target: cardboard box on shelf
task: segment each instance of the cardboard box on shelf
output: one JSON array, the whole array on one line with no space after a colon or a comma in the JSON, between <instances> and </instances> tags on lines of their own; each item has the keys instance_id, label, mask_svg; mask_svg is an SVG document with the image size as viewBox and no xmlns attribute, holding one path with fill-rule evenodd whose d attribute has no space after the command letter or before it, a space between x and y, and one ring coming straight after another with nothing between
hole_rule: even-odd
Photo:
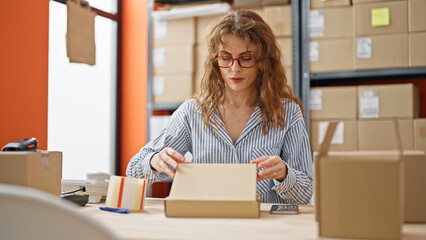
<instances>
[{"instance_id":1,"label":"cardboard box on shelf","mask_svg":"<svg viewBox=\"0 0 426 240\"><path fill-rule=\"evenodd\" d=\"M316 219L319 224L319 237L362 239L400 239L402 234L403 210L403 159L399 151L365 151L343 152L329 152L328 148L333 131L327 131L326 138L319 153L314 152L315 180L315 211ZM337 125L329 124L332 127Z\"/></svg>"},{"instance_id":2,"label":"cardboard box on shelf","mask_svg":"<svg viewBox=\"0 0 426 240\"><path fill-rule=\"evenodd\" d=\"M353 11L353 7L339 7L337 8L330 8L311 10L310 13L310 38L312 39L331 38L354 37Z\"/></svg>"},{"instance_id":3,"label":"cardboard box on shelf","mask_svg":"<svg viewBox=\"0 0 426 240\"><path fill-rule=\"evenodd\" d=\"M282 58L283 56L282 62L285 67L289 67L292 66L292 38L290 37L286 37L288 38L277 38L277 42L282 54Z\"/></svg>"},{"instance_id":4,"label":"cardboard box on shelf","mask_svg":"<svg viewBox=\"0 0 426 240\"><path fill-rule=\"evenodd\" d=\"M399 68L408 67L408 34L392 34L390 35L382 35L368 36L356 38L354 43L355 67L356 70L390 68Z\"/></svg>"},{"instance_id":5,"label":"cardboard box on shelf","mask_svg":"<svg viewBox=\"0 0 426 240\"><path fill-rule=\"evenodd\" d=\"M55 195L59 197L61 193L62 165L62 152L47 151L27 152L15 152L0 152L0 183L13 184L26 186L39 189Z\"/></svg>"},{"instance_id":6,"label":"cardboard box on shelf","mask_svg":"<svg viewBox=\"0 0 426 240\"><path fill-rule=\"evenodd\" d=\"M280 37L292 36L291 13L291 6L289 5L284 5L282 6L267 6L263 8L264 21L270 26L275 36Z\"/></svg>"},{"instance_id":7,"label":"cardboard box on shelf","mask_svg":"<svg viewBox=\"0 0 426 240\"><path fill-rule=\"evenodd\" d=\"M214 23L219 18L224 16L224 14L220 14L216 15L212 15L196 17L196 43L199 44L207 44L206 41L206 34L208 34L210 24Z\"/></svg>"},{"instance_id":8,"label":"cardboard box on shelf","mask_svg":"<svg viewBox=\"0 0 426 240\"><path fill-rule=\"evenodd\" d=\"M419 93L418 88L414 85L409 83L407 84L395 84L373 85L358 86L358 115L360 119L371 118L417 118L419 113Z\"/></svg>"},{"instance_id":9,"label":"cardboard box on shelf","mask_svg":"<svg viewBox=\"0 0 426 240\"><path fill-rule=\"evenodd\" d=\"M320 72L341 71L354 70L354 55L353 48L354 42L353 38L341 38L337 39L321 39L310 42L310 72Z\"/></svg>"},{"instance_id":10,"label":"cardboard box on shelf","mask_svg":"<svg viewBox=\"0 0 426 240\"><path fill-rule=\"evenodd\" d=\"M358 120L358 144L359 150L398 150L397 141L394 136L393 136L388 133L392 133L394 126L394 120L388 119L381 119L377 120ZM402 144L404 150L414 150L413 123L413 119L399 119L397 120L399 127Z\"/></svg>"},{"instance_id":11,"label":"cardboard box on shelf","mask_svg":"<svg viewBox=\"0 0 426 240\"><path fill-rule=\"evenodd\" d=\"M195 18L184 18L168 20L153 20L153 43L154 47L159 46L171 44L191 44L195 43Z\"/></svg>"},{"instance_id":12,"label":"cardboard box on shelf","mask_svg":"<svg viewBox=\"0 0 426 240\"><path fill-rule=\"evenodd\" d=\"M262 0L233 0L233 7L237 9L240 8L254 7L258 7L262 5Z\"/></svg>"},{"instance_id":13,"label":"cardboard box on shelf","mask_svg":"<svg viewBox=\"0 0 426 240\"><path fill-rule=\"evenodd\" d=\"M396 1L402 1L400 0L352 0L353 5L363 4L368 3L379 3L383 2ZM407 0L402 0L405 1Z\"/></svg>"},{"instance_id":14,"label":"cardboard box on shelf","mask_svg":"<svg viewBox=\"0 0 426 240\"><path fill-rule=\"evenodd\" d=\"M414 151L412 152L404 152L404 218L404 222L409 222L426 223L426 191L423 189L426 189L426 156L424 151Z\"/></svg>"},{"instance_id":15,"label":"cardboard box on shelf","mask_svg":"<svg viewBox=\"0 0 426 240\"><path fill-rule=\"evenodd\" d=\"M167 73L192 73L194 70L194 44L185 44L183 45L170 45L158 46L154 48L153 53L153 67L154 75L162 74Z\"/></svg>"},{"instance_id":16,"label":"cardboard box on shelf","mask_svg":"<svg viewBox=\"0 0 426 240\"><path fill-rule=\"evenodd\" d=\"M355 14L354 13L355 31L355 36L362 36L380 34L387 34L408 33L408 6L407 1L391 1L389 2L383 2L368 4L363 4L354 6Z\"/></svg>"},{"instance_id":17,"label":"cardboard box on shelf","mask_svg":"<svg viewBox=\"0 0 426 240\"><path fill-rule=\"evenodd\" d=\"M426 1L422 0L409 0L408 3L409 28L409 32L425 32L426 30Z\"/></svg>"},{"instance_id":18,"label":"cardboard box on shelf","mask_svg":"<svg viewBox=\"0 0 426 240\"><path fill-rule=\"evenodd\" d=\"M349 6L351 5L351 1L349 0L331 0L327 1L321 0L311 0L311 9L326 8L330 7L345 6Z\"/></svg>"},{"instance_id":19,"label":"cardboard box on shelf","mask_svg":"<svg viewBox=\"0 0 426 240\"><path fill-rule=\"evenodd\" d=\"M426 152L426 118L420 118L418 119L414 119L414 149Z\"/></svg>"},{"instance_id":20,"label":"cardboard box on shelf","mask_svg":"<svg viewBox=\"0 0 426 240\"><path fill-rule=\"evenodd\" d=\"M259 211L260 203L256 195L256 180L257 172L256 165L252 164L180 164L177 170L169 196L165 200L165 215L168 217L207 217L240 218L244 217L248 218L259 217Z\"/></svg>"},{"instance_id":21,"label":"cardboard box on shelf","mask_svg":"<svg viewBox=\"0 0 426 240\"><path fill-rule=\"evenodd\" d=\"M343 119L357 119L357 90L356 86L343 86L341 87L312 87L310 90L310 109L311 119L316 120Z\"/></svg>"},{"instance_id":22,"label":"cardboard box on shelf","mask_svg":"<svg viewBox=\"0 0 426 240\"><path fill-rule=\"evenodd\" d=\"M415 67L426 66L426 31L424 32L417 32L409 33L409 66L411 67Z\"/></svg>"},{"instance_id":23,"label":"cardboard box on shelf","mask_svg":"<svg viewBox=\"0 0 426 240\"><path fill-rule=\"evenodd\" d=\"M153 77L153 103L176 103L183 102L191 97L193 93L193 79L194 75L191 71L187 73L170 73L158 74Z\"/></svg>"},{"instance_id":24,"label":"cardboard box on shelf","mask_svg":"<svg viewBox=\"0 0 426 240\"><path fill-rule=\"evenodd\" d=\"M339 122L331 143L330 148L331 151L354 151L358 150L358 139L357 120L355 119L351 120L346 119L342 120L331 120L333 121L337 121ZM323 141L330 122L331 121L313 120L311 122L310 140L311 146L312 151L319 151L320 145Z\"/></svg>"}]
</instances>

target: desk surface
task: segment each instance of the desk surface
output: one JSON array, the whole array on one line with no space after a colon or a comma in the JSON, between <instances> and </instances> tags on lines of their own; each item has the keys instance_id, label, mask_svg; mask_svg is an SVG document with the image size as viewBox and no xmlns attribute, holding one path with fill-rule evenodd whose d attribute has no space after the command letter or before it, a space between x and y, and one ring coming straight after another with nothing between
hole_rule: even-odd
<instances>
[{"instance_id":1,"label":"desk surface","mask_svg":"<svg viewBox=\"0 0 426 240\"><path fill-rule=\"evenodd\" d=\"M261 213L259 218L252 219L236 218L166 218L164 212L164 203L163 199L159 199L147 198L144 212L139 212L127 214L121 214L98 210L101 204L88 204L87 206L80 208L82 213L96 219L104 224L123 239L218 239L222 240L227 239L305 239L325 239L318 237L318 227L315 219L313 206L299 206L300 214L296 215L273 215L268 212L272 204L261 204ZM403 230L404 240L415 240L426 239L426 224L404 224Z\"/></svg>"}]
</instances>

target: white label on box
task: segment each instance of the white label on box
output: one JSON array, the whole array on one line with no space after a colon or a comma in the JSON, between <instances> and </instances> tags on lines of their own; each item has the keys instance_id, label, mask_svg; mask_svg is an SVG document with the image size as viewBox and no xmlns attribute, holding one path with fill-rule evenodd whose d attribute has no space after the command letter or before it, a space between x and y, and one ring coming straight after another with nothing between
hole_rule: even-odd
<instances>
[{"instance_id":1,"label":"white label on box","mask_svg":"<svg viewBox=\"0 0 426 240\"><path fill-rule=\"evenodd\" d=\"M313 110L321 110L322 108L322 91L318 89L315 89L310 91L310 109Z\"/></svg>"},{"instance_id":2,"label":"white label on box","mask_svg":"<svg viewBox=\"0 0 426 240\"><path fill-rule=\"evenodd\" d=\"M357 57L360 58L371 58L372 52L372 39L370 38L358 38L357 41Z\"/></svg>"},{"instance_id":3,"label":"white label on box","mask_svg":"<svg viewBox=\"0 0 426 240\"><path fill-rule=\"evenodd\" d=\"M360 118L378 118L379 116L379 95L377 90L364 90L359 93L359 97L360 101L359 102L360 114Z\"/></svg>"},{"instance_id":4,"label":"white label on box","mask_svg":"<svg viewBox=\"0 0 426 240\"><path fill-rule=\"evenodd\" d=\"M344 142L344 124L343 122L339 122L337 125L334 135L332 139L331 144L343 144ZM320 122L319 125L319 143L321 144L324 140L327 130L328 130L329 122Z\"/></svg>"},{"instance_id":5,"label":"white label on box","mask_svg":"<svg viewBox=\"0 0 426 240\"><path fill-rule=\"evenodd\" d=\"M169 114L164 116L151 116L150 119L150 137L149 141L150 141L158 137L166 126L170 118Z\"/></svg>"},{"instance_id":6,"label":"white label on box","mask_svg":"<svg viewBox=\"0 0 426 240\"><path fill-rule=\"evenodd\" d=\"M154 51L153 62L155 67L158 67L166 65L166 49L164 48L155 48Z\"/></svg>"},{"instance_id":7,"label":"white label on box","mask_svg":"<svg viewBox=\"0 0 426 240\"><path fill-rule=\"evenodd\" d=\"M311 42L310 43L310 47L309 52L310 62L315 62L319 61L319 43L315 41Z\"/></svg>"},{"instance_id":8,"label":"white label on box","mask_svg":"<svg viewBox=\"0 0 426 240\"><path fill-rule=\"evenodd\" d=\"M167 38L168 28L168 22L166 21L156 21L154 32L155 39L163 39Z\"/></svg>"},{"instance_id":9,"label":"white label on box","mask_svg":"<svg viewBox=\"0 0 426 240\"><path fill-rule=\"evenodd\" d=\"M322 36L324 36L324 18L323 11L321 10L311 10L310 13L310 21L309 32L311 37Z\"/></svg>"},{"instance_id":10,"label":"white label on box","mask_svg":"<svg viewBox=\"0 0 426 240\"><path fill-rule=\"evenodd\" d=\"M165 90L165 81L163 76L157 76L153 78L153 95L157 96L162 95L164 94Z\"/></svg>"}]
</instances>

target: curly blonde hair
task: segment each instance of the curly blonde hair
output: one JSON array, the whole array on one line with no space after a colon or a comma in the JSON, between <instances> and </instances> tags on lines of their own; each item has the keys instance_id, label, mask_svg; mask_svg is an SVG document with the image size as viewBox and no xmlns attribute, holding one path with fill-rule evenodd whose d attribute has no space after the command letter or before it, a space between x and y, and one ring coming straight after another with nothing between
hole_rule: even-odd
<instances>
[{"instance_id":1,"label":"curly blonde hair","mask_svg":"<svg viewBox=\"0 0 426 240\"><path fill-rule=\"evenodd\" d=\"M281 61L281 52L278 46L274 35L271 29L257 13L251 11L240 10L228 12L228 14L217 20L210 26L210 30L207 36L207 47L208 53L204 63L204 71L201 81L200 89L199 93L194 96L196 100L196 105L200 107L202 116L204 121L204 126L209 125L217 129L219 126L210 119L215 112L219 112L219 106L224 103L225 83L221 76L220 70L216 63L214 58L218 54L220 46L223 46L222 36L231 33L245 40L247 48L252 42L257 48L255 55L258 70L256 82L256 92L260 109L264 119L263 131L265 135L269 131L270 127L284 129L285 125L285 117L286 111L283 104L283 100L296 102L300 106L303 115L303 107L302 103L294 94L292 89L288 84L284 68Z\"/></svg>"}]
</instances>

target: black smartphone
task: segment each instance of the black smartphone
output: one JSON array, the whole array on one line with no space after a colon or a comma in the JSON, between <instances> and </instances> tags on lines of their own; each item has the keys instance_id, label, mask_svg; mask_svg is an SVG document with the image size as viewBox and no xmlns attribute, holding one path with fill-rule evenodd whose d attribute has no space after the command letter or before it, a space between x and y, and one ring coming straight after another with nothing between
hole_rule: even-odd
<instances>
[{"instance_id":1,"label":"black smartphone","mask_svg":"<svg viewBox=\"0 0 426 240\"><path fill-rule=\"evenodd\" d=\"M294 204L281 204L279 205L272 205L270 212L272 214L299 214L298 205Z\"/></svg>"}]
</instances>

